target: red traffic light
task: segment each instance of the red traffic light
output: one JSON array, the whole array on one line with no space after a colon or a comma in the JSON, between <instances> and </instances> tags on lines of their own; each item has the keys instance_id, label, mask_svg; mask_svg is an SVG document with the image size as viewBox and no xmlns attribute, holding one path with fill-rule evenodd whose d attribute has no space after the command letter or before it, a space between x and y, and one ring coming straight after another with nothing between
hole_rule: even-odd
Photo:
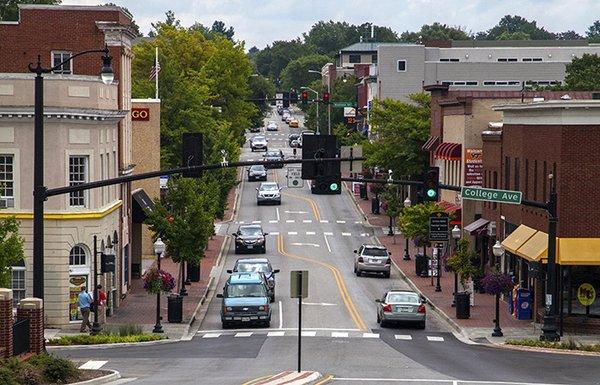
<instances>
[{"instance_id":1,"label":"red traffic light","mask_svg":"<svg viewBox=\"0 0 600 385\"><path fill-rule=\"evenodd\" d=\"M328 92L324 92L323 95L323 102L328 103L329 103L330 99L330 93Z\"/></svg>"},{"instance_id":2,"label":"red traffic light","mask_svg":"<svg viewBox=\"0 0 600 385\"><path fill-rule=\"evenodd\" d=\"M304 90L301 93L301 98L303 102L306 102L308 99L308 91Z\"/></svg>"}]
</instances>

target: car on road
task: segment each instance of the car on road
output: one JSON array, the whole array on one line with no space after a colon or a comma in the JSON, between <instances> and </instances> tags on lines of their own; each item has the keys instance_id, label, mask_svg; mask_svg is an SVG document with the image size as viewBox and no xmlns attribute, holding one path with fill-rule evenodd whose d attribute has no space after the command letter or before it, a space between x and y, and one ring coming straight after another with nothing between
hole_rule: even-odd
<instances>
[{"instance_id":1,"label":"car on road","mask_svg":"<svg viewBox=\"0 0 600 385\"><path fill-rule=\"evenodd\" d=\"M384 246L368 244L362 244L358 250L354 250L355 255L354 268L354 273L359 277L364 273L376 273L383 274L384 277L389 278L391 270L391 261L390 257L391 253Z\"/></svg>"},{"instance_id":2,"label":"car on road","mask_svg":"<svg viewBox=\"0 0 600 385\"><path fill-rule=\"evenodd\" d=\"M273 121L269 121L266 127L266 130L269 131L278 131L278 127L276 123Z\"/></svg>"},{"instance_id":3,"label":"car on road","mask_svg":"<svg viewBox=\"0 0 600 385\"><path fill-rule=\"evenodd\" d=\"M275 182L262 182L257 189L257 205L267 204L270 203L274 204L281 205L281 187Z\"/></svg>"},{"instance_id":4,"label":"car on road","mask_svg":"<svg viewBox=\"0 0 600 385\"><path fill-rule=\"evenodd\" d=\"M291 115L289 111L285 110L284 110L282 114L282 121L286 122L286 119L291 118Z\"/></svg>"},{"instance_id":5,"label":"car on road","mask_svg":"<svg viewBox=\"0 0 600 385\"><path fill-rule=\"evenodd\" d=\"M277 106L277 113L280 115L284 114L283 113L284 108L281 106Z\"/></svg>"},{"instance_id":6,"label":"car on road","mask_svg":"<svg viewBox=\"0 0 600 385\"><path fill-rule=\"evenodd\" d=\"M256 133L261 131L261 128L259 127L252 127L248 130L252 133Z\"/></svg>"},{"instance_id":7,"label":"car on road","mask_svg":"<svg viewBox=\"0 0 600 385\"><path fill-rule=\"evenodd\" d=\"M290 115L291 116L286 117L285 122L289 125L290 123L294 118Z\"/></svg>"},{"instance_id":8,"label":"car on road","mask_svg":"<svg viewBox=\"0 0 600 385\"><path fill-rule=\"evenodd\" d=\"M299 134L290 134L288 137L288 143L290 147L299 147L299 146L301 139L301 135Z\"/></svg>"},{"instance_id":9,"label":"car on road","mask_svg":"<svg viewBox=\"0 0 600 385\"><path fill-rule=\"evenodd\" d=\"M289 122L289 127L292 128L298 128L299 126L299 120L295 118L292 118Z\"/></svg>"},{"instance_id":10,"label":"car on road","mask_svg":"<svg viewBox=\"0 0 600 385\"><path fill-rule=\"evenodd\" d=\"M252 165L247 169L248 177L248 181L267 181L267 169L262 165Z\"/></svg>"},{"instance_id":11,"label":"car on road","mask_svg":"<svg viewBox=\"0 0 600 385\"><path fill-rule=\"evenodd\" d=\"M377 304L377 322L382 328L391 323L416 323L420 329L425 329L426 325L426 306L427 300L414 291L406 290L390 290L380 299L374 299Z\"/></svg>"},{"instance_id":12,"label":"car on road","mask_svg":"<svg viewBox=\"0 0 600 385\"><path fill-rule=\"evenodd\" d=\"M250 139L250 144L251 150L252 152L260 150L268 151L268 139L265 138L267 137L261 136L255 136Z\"/></svg>"},{"instance_id":13,"label":"car on road","mask_svg":"<svg viewBox=\"0 0 600 385\"><path fill-rule=\"evenodd\" d=\"M221 315L222 326L224 329L234 324L261 324L269 328L271 319L271 310L269 303L268 289L263 278L260 273L250 272L233 273L228 279L223 290L223 294L217 294L217 298L222 298Z\"/></svg>"},{"instance_id":14,"label":"car on road","mask_svg":"<svg viewBox=\"0 0 600 385\"><path fill-rule=\"evenodd\" d=\"M275 302L275 275L281 271L278 269L273 269L271 263L268 258L243 258L237 260L232 270L227 270L228 273L251 272L255 272L263 274L267 285L268 293L270 298L270 302Z\"/></svg>"},{"instance_id":15,"label":"car on road","mask_svg":"<svg viewBox=\"0 0 600 385\"><path fill-rule=\"evenodd\" d=\"M263 161L276 162L280 162L284 160L284 155L282 150L281 149L278 149L274 150L268 150L263 156ZM283 163L276 163L265 166L268 168L283 168Z\"/></svg>"},{"instance_id":16,"label":"car on road","mask_svg":"<svg viewBox=\"0 0 600 385\"><path fill-rule=\"evenodd\" d=\"M254 253L266 253L266 237L267 233L263 231L262 226L255 224L251 225L239 225L237 232L233 233L235 239L235 255L243 252Z\"/></svg>"}]
</instances>

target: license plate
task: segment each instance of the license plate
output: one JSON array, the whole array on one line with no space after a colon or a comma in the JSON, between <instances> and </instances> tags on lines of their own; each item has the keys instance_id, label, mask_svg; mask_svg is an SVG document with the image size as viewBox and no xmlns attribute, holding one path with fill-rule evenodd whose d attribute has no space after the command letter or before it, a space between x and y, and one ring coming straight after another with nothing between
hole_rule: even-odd
<instances>
[{"instance_id":1,"label":"license plate","mask_svg":"<svg viewBox=\"0 0 600 385\"><path fill-rule=\"evenodd\" d=\"M247 248L249 249L253 249L254 247L254 245L248 245Z\"/></svg>"},{"instance_id":2,"label":"license plate","mask_svg":"<svg viewBox=\"0 0 600 385\"><path fill-rule=\"evenodd\" d=\"M378 259L371 259L371 261L369 262L376 264L380 264L382 261Z\"/></svg>"},{"instance_id":3,"label":"license plate","mask_svg":"<svg viewBox=\"0 0 600 385\"><path fill-rule=\"evenodd\" d=\"M411 311L410 307L398 307L397 310L398 311L402 313L406 313Z\"/></svg>"},{"instance_id":4,"label":"license plate","mask_svg":"<svg viewBox=\"0 0 600 385\"><path fill-rule=\"evenodd\" d=\"M242 317L241 320L243 322L248 322L250 321L250 317Z\"/></svg>"}]
</instances>

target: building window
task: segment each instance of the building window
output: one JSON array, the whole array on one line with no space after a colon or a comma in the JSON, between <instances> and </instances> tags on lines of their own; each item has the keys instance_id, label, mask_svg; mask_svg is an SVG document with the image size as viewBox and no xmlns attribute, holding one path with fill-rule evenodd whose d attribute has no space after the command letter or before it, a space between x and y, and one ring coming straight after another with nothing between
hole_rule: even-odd
<instances>
[{"instance_id":1,"label":"building window","mask_svg":"<svg viewBox=\"0 0 600 385\"><path fill-rule=\"evenodd\" d=\"M13 301L13 306L17 306L20 301L26 297L25 278L25 266L13 266L11 270L12 279Z\"/></svg>"},{"instance_id":2,"label":"building window","mask_svg":"<svg viewBox=\"0 0 600 385\"><path fill-rule=\"evenodd\" d=\"M514 171L514 189L515 191L519 191L520 189L520 163L519 158L515 158Z\"/></svg>"},{"instance_id":3,"label":"building window","mask_svg":"<svg viewBox=\"0 0 600 385\"><path fill-rule=\"evenodd\" d=\"M455 86L476 86L478 85L478 81L464 81L460 80L462 81L442 81L441 83L442 85Z\"/></svg>"},{"instance_id":4,"label":"building window","mask_svg":"<svg viewBox=\"0 0 600 385\"><path fill-rule=\"evenodd\" d=\"M528 159L525 159L525 170L524 168L525 174L525 178L524 195L527 200L529 196L528 190L529 184L529 166Z\"/></svg>"},{"instance_id":5,"label":"building window","mask_svg":"<svg viewBox=\"0 0 600 385\"><path fill-rule=\"evenodd\" d=\"M5 208L14 208L14 156L11 154L0 154L0 209Z\"/></svg>"},{"instance_id":6,"label":"building window","mask_svg":"<svg viewBox=\"0 0 600 385\"><path fill-rule=\"evenodd\" d=\"M517 58L498 58L497 61L500 62L516 62L518 61Z\"/></svg>"},{"instance_id":7,"label":"building window","mask_svg":"<svg viewBox=\"0 0 600 385\"><path fill-rule=\"evenodd\" d=\"M378 55L376 54L372 54L371 57L371 63L373 64L377 64L378 62Z\"/></svg>"},{"instance_id":8,"label":"building window","mask_svg":"<svg viewBox=\"0 0 600 385\"><path fill-rule=\"evenodd\" d=\"M405 72L406 70L407 65L406 60L398 60L397 63L397 71L400 72Z\"/></svg>"},{"instance_id":9,"label":"building window","mask_svg":"<svg viewBox=\"0 0 600 385\"><path fill-rule=\"evenodd\" d=\"M519 81L514 80L512 81L484 81L483 84L485 86L518 86L522 83Z\"/></svg>"},{"instance_id":10,"label":"building window","mask_svg":"<svg viewBox=\"0 0 600 385\"><path fill-rule=\"evenodd\" d=\"M559 85L563 82L551 80L553 81L547 80L538 80L532 81L534 80L530 80L525 82L526 87L527 86L532 86L543 87Z\"/></svg>"},{"instance_id":11,"label":"building window","mask_svg":"<svg viewBox=\"0 0 600 385\"><path fill-rule=\"evenodd\" d=\"M458 62L461 61L457 58L440 58L439 61L442 62Z\"/></svg>"},{"instance_id":12,"label":"building window","mask_svg":"<svg viewBox=\"0 0 600 385\"><path fill-rule=\"evenodd\" d=\"M69 264L72 266L79 266L86 265L86 253L84 247L79 245L76 245L71 249L69 257Z\"/></svg>"},{"instance_id":13,"label":"building window","mask_svg":"<svg viewBox=\"0 0 600 385\"><path fill-rule=\"evenodd\" d=\"M534 201L537 200L537 191L538 173L537 160L534 160L534 168L533 172L534 176L533 185L533 199Z\"/></svg>"},{"instance_id":14,"label":"building window","mask_svg":"<svg viewBox=\"0 0 600 385\"><path fill-rule=\"evenodd\" d=\"M535 58L522 58L522 61L525 62L541 62L542 60L542 58L537 57Z\"/></svg>"},{"instance_id":15,"label":"building window","mask_svg":"<svg viewBox=\"0 0 600 385\"><path fill-rule=\"evenodd\" d=\"M69 156L69 186L76 186L84 183L88 181L88 156ZM70 193L69 202L71 207L86 207L86 191L76 191Z\"/></svg>"},{"instance_id":16,"label":"building window","mask_svg":"<svg viewBox=\"0 0 600 385\"><path fill-rule=\"evenodd\" d=\"M546 201L547 199L547 185L548 177L547 168L547 164L545 160L543 163L543 200Z\"/></svg>"},{"instance_id":17,"label":"building window","mask_svg":"<svg viewBox=\"0 0 600 385\"><path fill-rule=\"evenodd\" d=\"M58 65L71 57L71 52L53 51L52 54L52 66L58 66ZM57 69L53 71L53 73L60 74L72 74L72 70L71 65L72 61L68 61Z\"/></svg>"},{"instance_id":18,"label":"building window","mask_svg":"<svg viewBox=\"0 0 600 385\"><path fill-rule=\"evenodd\" d=\"M506 190L510 190L510 169L511 171L510 164L510 159L509 157L505 157L505 167L504 174L505 172L504 179L504 187Z\"/></svg>"},{"instance_id":19,"label":"building window","mask_svg":"<svg viewBox=\"0 0 600 385\"><path fill-rule=\"evenodd\" d=\"M350 54L349 57L349 63L353 64L357 63L361 63L361 55L359 54Z\"/></svg>"}]
</instances>

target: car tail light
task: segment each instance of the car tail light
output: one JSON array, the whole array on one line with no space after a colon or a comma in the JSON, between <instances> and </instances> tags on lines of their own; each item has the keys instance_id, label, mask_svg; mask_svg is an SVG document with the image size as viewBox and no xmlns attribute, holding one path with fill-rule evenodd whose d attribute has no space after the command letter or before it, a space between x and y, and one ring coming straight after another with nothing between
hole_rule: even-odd
<instances>
[{"instance_id":1,"label":"car tail light","mask_svg":"<svg viewBox=\"0 0 600 385\"><path fill-rule=\"evenodd\" d=\"M387 264L391 264L391 258L387 258L386 263Z\"/></svg>"},{"instance_id":2,"label":"car tail light","mask_svg":"<svg viewBox=\"0 0 600 385\"><path fill-rule=\"evenodd\" d=\"M424 313L422 314L426 313L426 309L424 304L420 304L422 305L419 305L417 312L420 313Z\"/></svg>"},{"instance_id":3,"label":"car tail light","mask_svg":"<svg viewBox=\"0 0 600 385\"><path fill-rule=\"evenodd\" d=\"M383 312L392 312L392 306L389 304L387 304L383 306Z\"/></svg>"},{"instance_id":4,"label":"car tail light","mask_svg":"<svg viewBox=\"0 0 600 385\"><path fill-rule=\"evenodd\" d=\"M268 311L269 309L269 305L265 305L263 306L259 306L258 310L261 311Z\"/></svg>"},{"instance_id":5,"label":"car tail light","mask_svg":"<svg viewBox=\"0 0 600 385\"><path fill-rule=\"evenodd\" d=\"M359 263L363 263L364 261L363 257L359 257L358 260Z\"/></svg>"}]
</instances>

